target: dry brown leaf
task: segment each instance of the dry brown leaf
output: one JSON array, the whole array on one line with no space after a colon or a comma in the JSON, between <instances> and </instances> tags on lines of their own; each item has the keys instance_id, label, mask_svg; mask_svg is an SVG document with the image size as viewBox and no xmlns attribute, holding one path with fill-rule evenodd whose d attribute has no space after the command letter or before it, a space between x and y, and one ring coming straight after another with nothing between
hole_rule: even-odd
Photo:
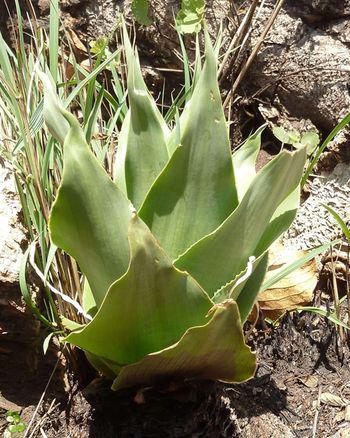
<instances>
[{"instance_id":1,"label":"dry brown leaf","mask_svg":"<svg viewBox=\"0 0 350 438\"><path fill-rule=\"evenodd\" d=\"M92 70L91 61L88 59L83 60L80 64L80 66L86 70L86 71L91 72Z\"/></svg>"},{"instance_id":2,"label":"dry brown leaf","mask_svg":"<svg viewBox=\"0 0 350 438\"><path fill-rule=\"evenodd\" d=\"M66 60L65 61L64 59L63 64L65 71L65 75L68 80L72 79L75 73L75 70L73 64Z\"/></svg>"},{"instance_id":3,"label":"dry brown leaf","mask_svg":"<svg viewBox=\"0 0 350 438\"><path fill-rule=\"evenodd\" d=\"M344 420L348 422L350 421L350 405L348 405L345 407L344 414Z\"/></svg>"},{"instance_id":4,"label":"dry brown leaf","mask_svg":"<svg viewBox=\"0 0 350 438\"><path fill-rule=\"evenodd\" d=\"M134 398L134 402L139 405L145 404L146 402L144 393L144 389L140 389L136 394Z\"/></svg>"},{"instance_id":5,"label":"dry brown leaf","mask_svg":"<svg viewBox=\"0 0 350 438\"><path fill-rule=\"evenodd\" d=\"M336 407L344 407L350 404L350 401L346 399L328 392L325 392L321 394L320 399L321 403L331 406Z\"/></svg>"},{"instance_id":6,"label":"dry brown leaf","mask_svg":"<svg viewBox=\"0 0 350 438\"><path fill-rule=\"evenodd\" d=\"M277 283L269 289L259 294L258 302L264 314L272 319L276 319L286 311L292 309L310 304L313 297L313 292L316 286L318 270L315 260L311 260L299 269L297 269ZM271 248L269 257L270 263L266 277L266 280L285 268L296 260L306 255L308 252L287 248L278 242Z\"/></svg>"},{"instance_id":7,"label":"dry brown leaf","mask_svg":"<svg viewBox=\"0 0 350 438\"><path fill-rule=\"evenodd\" d=\"M251 324L254 328L258 320L259 316L259 308L258 303L255 303L247 319Z\"/></svg>"},{"instance_id":8,"label":"dry brown leaf","mask_svg":"<svg viewBox=\"0 0 350 438\"><path fill-rule=\"evenodd\" d=\"M346 411L342 410L340 411L335 415L334 419L337 423L342 422L345 420L345 412Z\"/></svg>"},{"instance_id":9,"label":"dry brown leaf","mask_svg":"<svg viewBox=\"0 0 350 438\"><path fill-rule=\"evenodd\" d=\"M334 434L332 434L331 438L350 438L350 427L346 427L348 428L341 428Z\"/></svg>"},{"instance_id":10,"label":"dry brown leaf","mask_svg":"<svg viewBox=\"0 0 350 438\"><path fill-rule=\"evenodd\" d=\"M76 72L74 65L70 62L66 60L65 60L63 66L64 64L65 71L65 75L68 80L70 80L75 76ZM90 73L92 70L90 62L87 58L80 63L80 66ZM83 80L85 76L80 72L78 70L78 75L80 80Z\"/></svg>"},{"instance_id":11,"label":"dry brown leaf","mask_svg":"<svg viewBox=\"0 0 350 438\"><path fill-rule=\"evenodd\" d=\"M70 40L74 48L80 52L87 53L87 49L86 47L76 33L71 29L67 29L67 30L69 37Z\"/></svg>"},{"instance_id":12,"label":"dry brown leaf","mask_svg":"<svg viewBox=\"0 0 350 438\"><path fill-rule=\"evenodd\" d=\"M309 388L316 388L318 385L318 377L314 375L309 375L307 376L299 377L299 381Z\"/></svg>"}]
</instances>

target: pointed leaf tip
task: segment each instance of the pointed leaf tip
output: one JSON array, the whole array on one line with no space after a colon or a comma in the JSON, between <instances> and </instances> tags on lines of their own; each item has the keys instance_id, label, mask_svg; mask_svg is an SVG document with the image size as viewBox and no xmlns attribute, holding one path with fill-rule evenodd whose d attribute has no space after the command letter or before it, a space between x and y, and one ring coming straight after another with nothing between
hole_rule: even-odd
<instances>
[{"instance_id":1,"label":"pointed leaf tip","mask_svg":"<svg viewBox=\"0 0 350 438\"><path fill-rule=\"evenodd\" d=\"M136 208L140 207L147 193L157 177L166 164L169 158L167 146L167 141L169 134L169 130L152 96L149 92L143 78L138 57L131 45L125 24L123 26L125 51L128 69L127 82L128 82L129 112L123 123L121 132L119 137L115 176L116 180Z\"/></svg>"},{"instance_id":2,"label":"pointed leaf tip","mask_svg":"<svg viewBox=\"0 0 350 438\"><path fill-rule=\"evenodd\" d=\"M166 166L152 185L140 210L140 216L148 225L160 243L171 257L175 259L201 238L218 227L237 206L237 195L227 127L217 80L217 73L215 57L211 43L207 35L207 47L206 60L193 94L180 119L180 141L181 147L177 147Z\"/></svg>"},{"instance_id":3,"label":"pointed leaf tip","mask_svg":"<svg viewBox=\"0 0 350 438\"><path fill-rule=\"evenodd\" d=\"M283 201L299 186L306 158L305 148L292 153L285 151L281 153L272 160L262 169L258 173L250 185L238 207L233 212L217 229L197 242L176 260L176 266L190 273L211 296L221 287L230 281L244 269L250 256L258 257L257 249L262 238L268 240L264 233L269 229L270 222L274 214ZM282 232L290 223L285 221L278 226Z\"/></svg>"},{"instance_id":4,"label":"pointed leaf tip","mask_svg":"<svg viewBox=\"0 0 350 438\"><path fill-rule=\"evenodd\" d=\"M62 113L63 106L58 97L54 86L49 76L45 73L41 71L38 71L38 75L43 85L44 91L44 106L43 113L45 122L52 136L57 140L63 145L64 142L69 130L69 124L68 122Z\"/></svg>"}]
</instances>

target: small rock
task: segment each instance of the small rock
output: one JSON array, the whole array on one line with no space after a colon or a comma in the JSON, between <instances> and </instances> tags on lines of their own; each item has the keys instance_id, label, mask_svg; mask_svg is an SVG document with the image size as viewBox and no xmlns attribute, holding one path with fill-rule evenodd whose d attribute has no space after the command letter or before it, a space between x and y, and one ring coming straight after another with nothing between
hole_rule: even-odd
<instances>
[{"instance_id":1,"label":"small rock","mask_svg":"<svg viewBox=\"0 0 350 438\"><path fill-rule=\"evenodd\" d=\"M23 227L19 219L19 215L21 210L20 202L17 195L13 177L9 171L5 168L0 166L0 284L3 283L9 285L18 283L18 279L22 252L21 246L25 239L25 235Z\"/></svg>"},{"instance_id":2,"label":"small rock","mask_svg":"<svg viewBox=\"0 0 350 438\"><path fill-rule=\"evenodd\" d=\"M346 109L350 107L350 96L348 88L348 77L350 69L350 51L346 44L342 42L339 36L334 33L330 36L325 30L319 29L315 30L293 14L290 9L286 8L280 12L250 72L248 87L254 86L258 90L264 90L263 95L270 98L273 105L277 97L288 113L300 119L309 119L318 129L327 131L331 130L346 113ZM272 11L272 7L267 5L261 17L252 41L253 46Z\"/></svg>"},{"instance_id":3,"label":"small rock","mask_svg":"<svg viewBox=\"0 0 350 438\"><path fill-rule=\"evenodd\" d=\"M251 418L248 423L242 425L242 431L240 435L243 438L257 437L262 438L292 438L295 436L292 430L288 426L284 424L280 418L272 413L265 413ZM238 423L241 427L241 423L244 420L238 419Z\"/></svg>"},{"instance_id":4,"label":"small rock","mask_svg":"<svg viewBox=\"0 0 350 438\"><path fill-rule=\"evenodd\" d=\"M346 428L341 429L337 431L334 435L330 436L330 438L350 438L350 427L346 427Z\"/></svg>"},{"instance_id":5,"label":"small rock","mask_svg":"<svg viewBox=\"0 0 350 438\"><path fill-rule=\"evenodd\" d=\"M342 218L346 222L349 218L350 178L350 165L345 163L339 163L331 173L315 178L311 185L310 194L308 198L301 206L291 227L285 235L284 242L286 246L290 246L296 249L302 249L307 250L326 243L330 241L341 234L341 230L335 221L321 204L326 204L335 210Z\"/></svg>"}]
</instances>

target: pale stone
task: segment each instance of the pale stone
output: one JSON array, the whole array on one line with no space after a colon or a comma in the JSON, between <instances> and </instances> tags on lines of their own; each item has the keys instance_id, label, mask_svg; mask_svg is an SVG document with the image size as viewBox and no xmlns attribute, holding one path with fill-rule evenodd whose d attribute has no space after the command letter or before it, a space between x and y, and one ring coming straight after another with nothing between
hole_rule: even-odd
<instances>
[{"instance_id":1,"label":"pale stone","mask_svg":"<svg viewBox=\"0 0 350 438\"><path fill-rule=\"evenodd\" d=\"M21 244L25 241L25 235L24 230L20 222L19 216L21 211L20 202L16 190L13 175L5 168L0 166L0 283L11 284L17 283L19 278L19 272L22 254Z\"/></svg>"}]
</instances>

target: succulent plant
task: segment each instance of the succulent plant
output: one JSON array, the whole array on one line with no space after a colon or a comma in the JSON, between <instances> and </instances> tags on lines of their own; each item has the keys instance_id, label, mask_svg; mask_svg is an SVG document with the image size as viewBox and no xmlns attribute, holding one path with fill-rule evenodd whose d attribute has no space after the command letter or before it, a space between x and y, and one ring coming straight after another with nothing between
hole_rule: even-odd
<instances>
[{"instance_id":1,"label":"succulent plant","mask_svg":"<svg viewBox=\"0 0 350 438\"><path fill-rule=\"evenodd\" d=\"M139 61L124 30L124 43L128 68L128 90L129 110L120 132L114 178L110 177L94 155L76 118L62 108L47 77L42 75L45 91L44 117L53 135L64 144L64 168L62 180L51 214L49 227L52 241L76 259L85 279L83 306L91 320L68 335L66 341L83 349L93 365L113 380L112 389L117 389L137 385L150 385L170 379L216 379L227 382L239 382L249 379L255 372L255 356L244 342L242 327L255 301L266 270L268 248L293 221L299 201L300 182L306 157L305 147L294 152L282 151L256 174L255 164L260 145L261 129L254 134L232 155L217 79L217 61L209 36L205 33L206 48L205 61L191 96L173 130L167 126L142 77Z\"/></svg>"}]
</instances>

